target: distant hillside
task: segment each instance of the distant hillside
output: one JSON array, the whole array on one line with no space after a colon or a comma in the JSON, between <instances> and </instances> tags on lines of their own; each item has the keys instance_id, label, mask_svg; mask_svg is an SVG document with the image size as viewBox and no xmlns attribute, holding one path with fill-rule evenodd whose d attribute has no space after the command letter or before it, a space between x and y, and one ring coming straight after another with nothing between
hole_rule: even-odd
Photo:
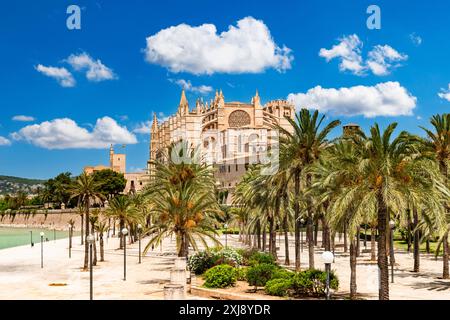
<instances>
[{"instance_id":1,"label":"distant hillside","mask_svg":"<svg viewBox=\"0 0 450 320\"><path fill-rule=\"evenodd\" d=\"M10 194L14 194L20 191L22 191L28 194L32 194L36 192L38 188L43 186L43 184L46 180L31 179L16 177L8 176L4 176L0 175L0 195Z\"/></svg>"}]
</instances>

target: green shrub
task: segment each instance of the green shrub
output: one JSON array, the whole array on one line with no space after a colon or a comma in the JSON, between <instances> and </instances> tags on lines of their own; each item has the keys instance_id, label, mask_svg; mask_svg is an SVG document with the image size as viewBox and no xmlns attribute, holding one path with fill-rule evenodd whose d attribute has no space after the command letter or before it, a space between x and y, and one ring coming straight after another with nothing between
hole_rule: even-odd
<instances>
[{"instance_id":1,"label":"green shrub","mask_svg":"<svg viewBox=\"0 0 450 320\"><path fill-rule=\"evenodd\" d=\"M252 255L257 252L260 252L255 248L240 248L242 249L237 249L237 251L243 258L243 265L248 266L249 264L249 260Z\"/></svg>"},{"instance_id":2,"label":"green shrub","mask_svg":"<svg viewBox=\"0 0 450 320\"><path fill-rule=\"evenodd\" d=\"M252 265L261 264L276 264L275 258L270 254L269 253L255 252L249 258L249 265L254 266Z\"/></svg>"},{"instance_id":3,"label":"green shrub","mask_svg":"<svg viewBox=\"0 0 450 320\"><path fill-rule=\"evenodd\" d=\"M215 248L211 250L213 257L214 261L214 265L227 264L231 265L232 266L238 266L242 264L243 260L242 255L237 252L238 251L233 248L228 247L226 248Z\"/></svg>"},{"instance_id":4,"label":"green shrub","mask_svg":"<svg viewBox=\"0 0 450 320\"><path fill-rule=\"evenodd\" d=\"M275 265L266 263L261 263L248 268L247 273L247 281L249 285L255 286L255 290L257 286L265 286L266 282L270 280L275 272L277 268Z\"/></svg>"},{"instance_id":5,"label":"green shrub","mask_svg":"<svg viewBox=\"0 0 450 320\"><path fill-rule=\"evenodd\" d=\"M276 269L272 277L272 279L292 279L294 276L295 274L296 273L285 269L279 268L280 269Z\"/></svg>"},{"instance_id":6,"label":"green shrub","mask_svg":"<svg viewBox=\"0 0 450 320\"><path fill-rule=\"evenodd\" d=\"M195 253L189 257L188 262L188 266L190 270L196 274L203 274L207 270L217 265L226 264L236 267L241 265L243 261L242 257L235 249L231 248L214 248L210 250L200 251Z\"/></svg>"},{"instance_id":7,"label":"green shrub","mask_svg":"<svg viewBox=\"0 0 450 320\"><path fill-rule=\"evenodd\" d=\"M222 264L214 267L206 271L204 275L205 283L204 281L204 286L208 288L222 288L234 285L236 283L237 275L236 269L231 266L226 264Z\"/></svg>"},{"instance_id":8,"label":"green shrub","mask_svg":"<svg viewBox=\"0 0 450 320\"><path fill-rule=\"evenodd\" d=\"M207 270L214 266L214 264L215 260L213 255L208 251L199 251L190 256L188 260L188 266L191 271L198 275L203 273Z\"/></svg>"},{"instance_id":9,"label":"green shrub","mask_svg":"<svg viewBox=\"0 0 450 320\"><path fill-rule=\"evenodd\" d=\"M296 295L307 295L320 296L324 294L326 289L326 272L319 270L313 269L297 273L293 276L292 281L292 287ZM330 289L338 289L339 283L338 279L334 273L335 272L330 272Z\"/></svg>"},{"instance_id":10,"label":"green shrub","mask_svg":"<svg viewBox=\"0 0 450 320\"><path fill-rule=\"evenodd\" d=\"M292 287L292 281L291 279L283 278L278 278L267 281L267 282L265 286L265 292L270 295L277 296L288 296L289 292Z\"/></svg>"},{"instance_id":11,"label":"green shrub","mask_svg":"<svg viewBox=\"0 0 450 320\"><path fill-rule=\"evenodd\" d=\"M246 281L247 279L247 267L238 267L240 268L236 268L237 276L237 280L240 281Z\"/></svg>"}]
</instances>

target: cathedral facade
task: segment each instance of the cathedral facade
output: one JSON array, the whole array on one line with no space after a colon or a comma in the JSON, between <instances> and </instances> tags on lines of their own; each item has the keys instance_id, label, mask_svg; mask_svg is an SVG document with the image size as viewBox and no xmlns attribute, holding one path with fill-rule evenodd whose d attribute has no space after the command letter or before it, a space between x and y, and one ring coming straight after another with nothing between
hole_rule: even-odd
<instances>
[{"instance_id":1,"label":"cathedral facade","mask_svg":"<svg viewBox=\"0 0 450 320\"><path fill-rule=\"evenodd\" d=\"M189 147L198 151L201 155L201 160L216 167L215 174L218 188L229 191L230 195L250 164L267 162L268 154L273 154L277 133L275 126L279 125L288 130L292 130L290 123L285 117L294 118L294 105L285 100L274 100L262 105L258 91L249 103L233 101L226 102L222 91L216 93L214 99L208 103L198 99L194 108L190 108L183 89L177 112L160 124L155 114L151 128L150 145L150 155L148 163L148 172L152 170L151 160L164 161L168 146L181 140L186 141Z\"/></svg>"}]
</instances>

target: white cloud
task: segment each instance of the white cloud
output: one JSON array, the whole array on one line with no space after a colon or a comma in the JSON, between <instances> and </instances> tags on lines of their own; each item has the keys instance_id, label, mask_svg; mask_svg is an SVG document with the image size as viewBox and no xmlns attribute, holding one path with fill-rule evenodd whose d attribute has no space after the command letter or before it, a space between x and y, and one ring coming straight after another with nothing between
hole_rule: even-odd
<instances>
[{"instance_id":1,"label":"white cloud","mask_svg":"<svg viewBox=\"0 0 450 320\"><path fill-rule=\"evenodd\" d=\"M135 135L129 132L126 127L122 127L113 119L106 116L97 120L95 127L90 131L81 127L74 121L68 118L62 118L31 125L27 126L12 134L13 139L18 140L24 140L37 146L48 149L94 148L105 148L112 144L133 144L138 143Z\"/></svg>"},{"instance_id":2,"label":"white cloud","mask_svg":"<svg viewBox=\"0 0 450 320\"><path fill-rule=\"evenodd\" d=\"M76 83L76 82L71 73L65 68L61 68L49 66L46 66L39 64L35 67L36 70L45 75L52 78L56 79L59 84L63 87L74 87Z\"/></svg>"},{"instance_id":3,"label":"white cloud","mask_svg":"<svg viewBox=\"0 0 450 320\"><path fill-rule=\"evenodd\" d=\"M205 24L198 26L193 26L182 24L164 29L146 39L145 57L148 62L162 65L174 73L185 72L196 74L231 73L259 73L269 68L273 68L281 72L291 68L293 57L290 49L285 46L279 47L274 41L267 26L261 20L257 20L252 17L247 17L238 21L236 26L229 26L228 30L218 34L215 24Z\"/></svg>"},{"instance_id":4,"label":"white cloud","mask_svg":"<svg viewBox=\"0 0 450 320\"><path fill-rule=\"evenodd\" d=\"M76 71L86 71L86 78L91 81L97 82L116 79L117 77L112 70L103 64L99 59L95 60L90 56L86 53L81 53L77 55L73 54L69 56L66 60Z\"/></svg>"},{"instance_id":5,"label":"white cloud","mask_svg":"<svg viewBox=\"0 0 450 320\"><path fill-rule=\"evenodd\" d=\"M440 93L438 93L438 96L441 98L446 100L450 102L450 84L449 82L448 89L446 89L442 88Z\"/></svg>"},{"instance_id":6,"label":"white cloud","mask_svg":"<svg viewBox=\"0 0 450 320\"><path fill-rule=\"evenodd\" d=\"M13 116L12 119L14 121L28 122L35 121L35 118L31 116L21 115L15 115L17 116Z\"/></svg>"},{"instance_id":7,"label":"white cloud","mask_svg":"<svg viewBox=\"0 0 450 320\"><path fill-rule=\"evenodd\" d=\"M423 40L423 39L414 32L410 34L409 37L412 43L416 46L420 46L422 44Z\"/></svg>"},{"instance_id":8,"label":"white cloud","mask_svg":"<svg viewBox=\"0 0 450 320\"><path fill-rule=\"evenodd\" d=\"M354 34L349 36L345 36L339 39L339 44L335 45L330 49L320 48L319 55L327 60L327 62L335 58L340 58L341 61L338 68L342 71L349 71L355 74L359 75L363 73L365 68L363 65L363 60L361 56L361 50L363 46L362 42L356 34Z\"/></svg>"},{"instance_id":9,"label":"white cloud","mask_svg":"<svg viewBox=\"0 0 450 320\"><path fill-rule=\"evenodd\" d=\"M416 104L417 98L412 95L403 87L397 82L386 82L371 86L362 86L362 85L346 88L324 88L317 86L309 90L305 93L289 94L288 100L293 102L298 109L302 108L315 109L338 116L355 116L362 115L367 118L379 116L391 116L412 115Z\"/></svg>"},{"instance_id":10,"label":"white cloud","mask_svg":"<svg viewBox=\"0 0 450 320\"><path fill-rule=\"evenodd\" d=\"M134 129L133 130L134 133L143 134L150 134L151 130L151 125L152 125L151 121L144 121L146 122L142 122Z\"/></svg>"},{"instance_id":11,"label":"white cloud","mask_svg":"<svg viewBox=\"0 0 450 320\"><path fill-rule=\"evenodd\" d=\"M11 141L8 139L2 136L0 136L0 146L7 146L11 145Z\"/></svg>"},{"instance_id":12,"label":"white cloud","mask_svg":"<svg viewBox=\"0 0 450 320\"><path fill-rule=\"evenodd\" d=\"M367 74L367 71L371 71L374 75L381 76L387 75L392 71L390 70L401 66L400 62L408 59L407 55L400 53L389 45L377 45L369 52L365 61L362 56L362 51L363 43L356 34L345 36L339 39L339 43L330 49L321 48L319 52L319 56L325 58L327 62L328 62L336 58L340 60L339 67L340 71L348 71L356 75L362 76Z\"/></svg>"},{"instance_id":13,"label":"white cloud","mask_svg":"<svg viewBox=\"0 0 450 320\"><path fill-rule=\"evenodd\" d=\"M182 79L169 79L169 81L178 85L186 91L189 91L201 94L207 94L213 91L213 87L204 85L196 86L192 85L191 81Z\"/></svg>"},{"instance_id":14,"label":"white cloud","mask_svg":"<svg viewBox=\"0 0 450 320\"><path fill-rule=\"evenodd\" d=\"M367 64L370 70L376 75L386 75L390 73L390 69L400 66L399 62L407 60L408 56L400 53L393 48L388 45L380 46L382 45L376 45L368 54Z\"/></svg>"}]
</instances>

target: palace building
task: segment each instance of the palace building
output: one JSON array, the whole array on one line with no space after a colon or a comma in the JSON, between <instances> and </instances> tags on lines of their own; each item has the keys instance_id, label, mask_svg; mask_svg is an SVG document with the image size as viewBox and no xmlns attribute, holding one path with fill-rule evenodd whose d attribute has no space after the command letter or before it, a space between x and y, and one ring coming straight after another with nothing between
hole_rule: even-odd
<instances>
[{"instance_id":1,"label":"palace building","mask_svg":"<svg viewBox=\"0 0 450 320\"><path fill-rule=\"evenodd\" d=\"M250 164L264 162L272 149L277 136L274 125L279 125L288 130L293 129L286 117L294 118L294 106L286 100L274 100L262 105L258 91L249 103L232 101L226 102L222 91L216 93L214 98L208 103L198 99L195 106L190 108L183 89L177 112L160 124L155 114L151 128L150 145L150 155L147 167L150 173L152 169L151 160L164 161L164 156L169 145L182 140L187 142L191 149L199 148L202 160L216 168L215 175L219 189L229 191L228 202L236 185Z\"/></svg>"},{"instance_id":2,"label":"palace building","mask_svg":"<svg viewBox=\"0 0 450 320\"><path fill-rule=\"evenodd\" d=\"M106 169L110 169L116 172L123 174L126 180L126 186L123 193L138 192L144 188L148 181L148 176L146 172L136 172L126 173L126 154L122 153L115 153L113 145L111 145L109 151L109 166L102 165L92 166L88 166L84 167L84 173L91 174L97 171L105 170Z\"/></svg>"}]
</instances>

